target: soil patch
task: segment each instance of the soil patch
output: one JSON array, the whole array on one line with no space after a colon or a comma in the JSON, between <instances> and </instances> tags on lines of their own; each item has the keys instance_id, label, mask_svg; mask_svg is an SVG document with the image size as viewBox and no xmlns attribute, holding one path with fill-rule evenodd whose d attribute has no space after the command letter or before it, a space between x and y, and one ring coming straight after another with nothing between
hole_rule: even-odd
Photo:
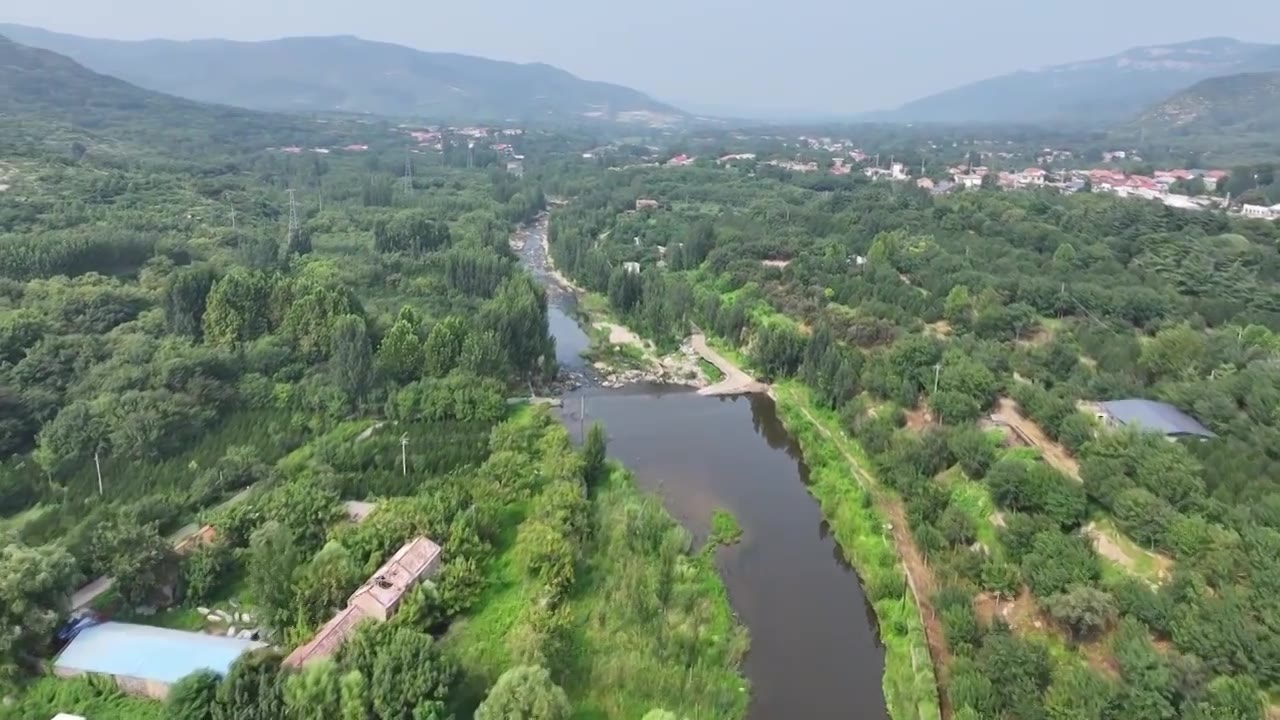
<instances>
[{"instance_id":1,"label":"soil patch","mask_svg":"<svg viewBox=\"0 0 1280 720\"><path fill-rule=\"evenodd\" d=\"M1016 402L1010 398L1002 397L997 401L995 408L990 417L996 423L1009 427L1022 442L1039 450L1047 463L1076 480L1080 481L1079 465L1073 456L1060 444L1050 439L1037 424L1022 414Z\"/></svg>"}]
</instances>

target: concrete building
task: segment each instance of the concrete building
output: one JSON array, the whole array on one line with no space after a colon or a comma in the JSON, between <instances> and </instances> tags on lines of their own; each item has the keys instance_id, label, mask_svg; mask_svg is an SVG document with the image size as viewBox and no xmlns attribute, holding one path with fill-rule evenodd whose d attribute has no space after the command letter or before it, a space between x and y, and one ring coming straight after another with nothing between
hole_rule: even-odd
<instances>
[{"instance_id":1,"label":"concrete building","mask_svg":"<svg viewBox=\"0 0 1280 720\"><path fill-rule=\"evenodd\" d=\"M317 659L332 656L361 622L366 620L384 622L397 612L404 598L412 588L429 578L438 569L441 559L441 548L427 537L417 537L405 544L349 597L347 606L327 622L310 641L294 650L283 662L285 666L297 668Z\"/></svg>"},{"instance_id":2,"label":"concrete building","mask_svg":"<svg viewBox=\"0 0 1280 720\"><path fill-rule=\"evenodd\" d=\"M174 683L193 672L207 669L224 675L241 655L266 646L266 644L252 640L148 626L114 622L109 622L84 629L59 653L54 662L54 675L65 678L94 675L110 678L127 694L163 700Z\"/></svg>"}]
</instances>

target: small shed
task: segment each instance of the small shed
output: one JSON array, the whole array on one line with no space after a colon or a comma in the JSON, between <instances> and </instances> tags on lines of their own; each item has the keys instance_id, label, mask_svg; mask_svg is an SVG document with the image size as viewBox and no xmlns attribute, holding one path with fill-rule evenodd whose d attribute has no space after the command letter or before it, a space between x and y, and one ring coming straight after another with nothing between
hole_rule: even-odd
<instances>
[{"instance_id":1,"label":"small shed","mask_svg":"<svg viewBox=\"0 0 1280 720\"><path fill-rule=\"evenodd\" d=\"M125 693L164 700L172 684L195 671L208 669L224 675L241 655L266 646L264 642L117 622L109 622L82 630L54 660L54 675L65 678L87 675L110 676Z\"/></svg>"},{"instance_id":2,"label":"small shed","mask_svg":"<svg viewBox=\"0 0 1280 720\"><path fill-rule=\"evenodd\" d=\"M1133 427L1145 432L1157 432L1171 438L1197 437L1202 439L1217 437L1214 433L1203 426L1200 422L1173 406L1166 403L1144 399L1123 399L1102 402L1098 403L1098 418L1109 426Z\"/></svg>"}]
</instances>

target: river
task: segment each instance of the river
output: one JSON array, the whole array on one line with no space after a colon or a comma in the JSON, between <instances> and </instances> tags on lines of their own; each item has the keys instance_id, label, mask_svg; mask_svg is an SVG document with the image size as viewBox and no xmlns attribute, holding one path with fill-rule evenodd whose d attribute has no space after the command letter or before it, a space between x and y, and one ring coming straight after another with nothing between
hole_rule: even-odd
<instances>
[{"instance_id":1,"label":"river","mask_svg":"<svg viewBox=\"0 0 1280 720\"><path fill-rule=\"evenodd\" d=\"M743 667L752 687L748 720L804 719L809 720L884 720L887 716L881 685L885 657L877 636L875 618L855 574L830 536L816 501L807 493L808 470L797 444L780 423L772 399L759 395L731 398L702 397L689 389L640 384L612 390L594 386L591 369L578 354L590 343L574 318L575 297L550 274L542 247L545 222L522 231L521 261L548 289L550 326L562 367L586 382L583 387L566 397L562 419L576 436L586 424L600 422L607 430L610 454L632 470L641 485L659 495L669 511L701 541L706 537L712 511L720 507L732 512L744 532L740 543L717 551L717 561L734 609L750 633L751 647Z\"/></svg>"}]
</instances>

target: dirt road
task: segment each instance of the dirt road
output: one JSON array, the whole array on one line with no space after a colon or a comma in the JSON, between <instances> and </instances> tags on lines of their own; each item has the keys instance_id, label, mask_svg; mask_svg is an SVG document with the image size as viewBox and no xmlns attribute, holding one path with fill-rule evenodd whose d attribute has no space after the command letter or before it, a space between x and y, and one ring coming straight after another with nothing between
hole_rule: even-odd
<instances>
[{"instance_id":1,"label":"dirt road","mask_svg":"<svg viewBox=\"0 0 1280 720\"><path fill-rule=\"evenodd\" d=\"M700 395L716 396L737 395L759 393L767 393L769 389L768 384L758 381L707 345L705 335L699 332L692 335L690 339L691 347L704 359L711 363L725 375L719 383L698 390Z\"/></svg>"}]
</instances>

